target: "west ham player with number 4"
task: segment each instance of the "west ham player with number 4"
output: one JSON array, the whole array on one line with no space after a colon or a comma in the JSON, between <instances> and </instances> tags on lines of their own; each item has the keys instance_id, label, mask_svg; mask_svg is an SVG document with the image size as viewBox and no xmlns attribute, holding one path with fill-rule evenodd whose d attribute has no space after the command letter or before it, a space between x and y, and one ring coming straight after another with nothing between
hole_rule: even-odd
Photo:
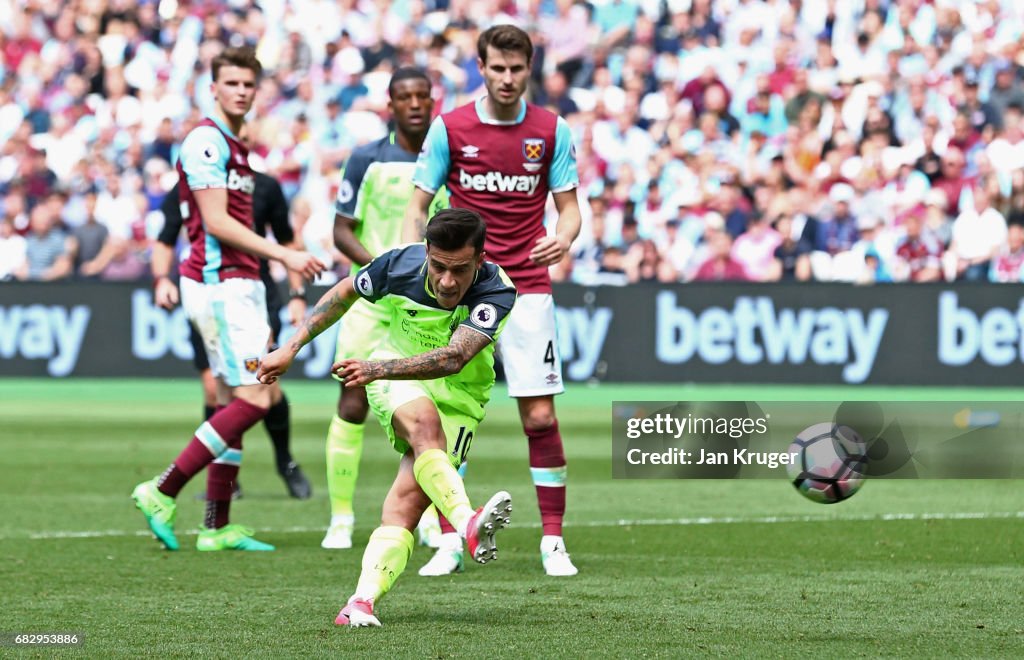
<instances>
[{"instance_id":1,"label":"west ham player with number 4","mask_svg":"<svg viewBox=\"0 0 1024 660\"><path fill-rule=\"evenodd\" d=\"M189 258L180 266L182 306L193 325L199 330L217 383L218 410L196 430L190 442L160 477L138 484L131 495L158 540L170 551L179 547L174 531L176 498L185 484L208 464L206 520L197 540L197 549L204 551L235 550L272 551L274 546L252 539L252 530L228 523L232 492L242 459L242 434L266 416L271 404L271 388L258 381L256 371L270 339L264 288L259 272L259 258L274 259L310 281L326 268L310 254L281 246L255 233L252 205L255 180L248 162L248 148L238 139L253 101L258 77L263 70L253 48L228 48L212 59L212 90L216 103L215 112L190 132L183 141L178 168L182 214L191 244Z\"/></svg>"},{"instance_id":2,"label":"west ham player with number 4","mask_svg":"<svg viewBox=\"0 0 1024 660\"><path fill-rule=\"evenodd\" d=\"M527 34L515 26L499 25L484 31L478 39L478 63L488 95L436 118L430 129L413 178L416 188L407 210L403 238L409 242L423 239L429 202L440 187L447 184L451 206L471 209L481 214L487 226L487 257L502 267L515 283L519 296L498 346L505 370L509 395L517 399L521 421L528 439L530 467L538 498L542 522L541 559L547 575L570 576L578 573L563 544L562 528L565 506L566 464L554 406L554 395L564 391L555 328L554 306L548 267L564 258L582 223L577 198L578 177L570 130L565 120L522 99L530 74L533 46ZM435 556L420 574L440 575L457 571L462 565L462 545L457 536L447 533ZM549 190L559 213L554 235L549 236L544 226L544 211Z\"/></svg>"}]
</instances>

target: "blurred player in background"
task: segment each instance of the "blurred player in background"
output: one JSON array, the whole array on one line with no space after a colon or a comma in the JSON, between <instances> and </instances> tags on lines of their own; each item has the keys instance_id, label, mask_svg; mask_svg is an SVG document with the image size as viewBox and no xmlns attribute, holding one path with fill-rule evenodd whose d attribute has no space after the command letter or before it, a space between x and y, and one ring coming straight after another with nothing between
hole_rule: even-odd
<instances>
[{"instance_id":1,"label":"blurred player in background","mask_svg":"<svg viewBox=\"0 0 1024 660\"><path fill-rule=\"evenodd\" d=\"M161 208L166 222L153 248L152 269L154 280L154 298L157 305L170 311L179 301L179 288L169 276L174 256L173 251L183 222L179 200L179 182L167 193ZM311 485L290 453L290 418L289 403L283 391L275 386L272 395L272 404L263 422L274 448L277 471L284 481L290 495L299 499L308 499L312 494ZM290 247L297 247L289 220L288 205L280 185L274 178L260 172L254 172L255 182L253 205L254 231L264 237L269 229L278 243ZM208 420L216 410L216 385L201 338L194 325L190 324L190 339L194 351L193 364L200 374L204 397L204 419ZM266 288L267 313L271 329L271 350L275 347L281 331L281 296L277 285L271 276L268 261L260 258L260 277ZM302 321L307 307L304 284L300 275L289 270L290 293L287 308L290 323L294 326ZM235 480L233 498L238 500L242 494L240 483Z\"/></svg>"},{"instance_id":2,"label":"blurred player in background","mask_svg":"<svg viewBox=\"0 0 1024 660\"><path fill-rule=\"evenodd\" d=\"M259 275L259 258L275 259L310 281L326 269L314 256L279 245L255 233L252 204L255 180L248 162L248 149L239 138L263 68L251 47L228 48L212 59L212 91L216 105L213 114L198 124L184 139L178 164L182 213L191 244L189 257L180 267L182 308L201 334L217 383L217 401L222 407L197 429L190 442L161 476L137 485L132 496L159 541L170 551L179 547L174 528L177 495L189 480L208 465L206 518L197 540L198 550L274 550L273 546L252 539L252 530L228 523L232 491L242 459L242 434L266 415L272 403L272 389L255 378L260 359L265 353L271 333L267 317L265 288Z\"/></svg>"},{"instance_id":3,"label":"blurred player in background","mask_svg":"<svg viewBox=\"0 0 1024 660\"><path fill-rule=\"evenodd\" d=\"M404 239L409 241L422 239L430 200L441 186L447 184L452 206L479 211L487 225L487 256L508 272L520 294L498 348L506 374L509 395L517 399L520 418L529 443L529 461L542 519L541 559L547 575L569 576L577 574L561 535L565 508L566 462L554 406L554 395L564 391L548 267L563 260L579 231L581 220L577 197L578 177L570 129L564 119L523 100L531 69L533 46L527 34L515 26L501 25L485 30L478 39L478 64L488 95L443 115L432 123L413 180L417 187L407 212ZM458 571L462 563L462 541L448 532L437 554L421 573L435 575ZM549 237L544 225L545 206L549 190L559 213L554 235Z\"/></svg>"},{"instance_id":4,"label":"blurred player in background","mask_svg":"<svg viewBox=\"0 0 1024 660\"><path fill-rule=\"evenodd\" d=\"M344 359L331 368L350 387L366 387L369 403L401 459L397 476L382 506L381 525L371 535L362 559L362 571L354 592L335 620L338 625L380 626L373 607L403 571L414 547L412 531L431 502L452 522L475 560L483 564L496 557L495 532L510 523L511 497L501 490L474 512L456 467L464 462L494 385L494 341L503 329L516 298L515 288L499 266L484 260L485 225L477 213L463 208L438 211L427 230L426 242L400 247L378 256L354 276L347 277L321 298L307 321L285 345L262 360L259 375L262 382L273 382L287 370L301 347L341 317L361 297L387 310L391 320L386 338L373 350L369 360Z\"/></svg>"},{"instance_id":5,"label":"blurred player in background","mask_svg":"<svg viewBox=\"0 0 1024 660\"><path fill-rule=\"evenodd\" d=\"M431 83L425 73L418 69L406 67L396 70L389 83L389 107L395 119L395 130L386 137L357 148L343 169L335 209L334 239L336 247L352 261L354 274L374 257L398 245L401 238L403 216L413 192L412 174L432 117ZM328 487L331 505L330 526L321 544L323 548L340 549L353 547L351 537L354 524L353 501L368 409L366 393L362 387L346 387L337 376L340 387L337 411L328 430L326 447ZM389 314L385 308L359 300L345 316L339 330L336 361L350 358L365 359L388 332ZM435 206L443 206L446 196L442 192L435 197ZM440 532L435 513L432 527ZM421 541L427 532L421 528Z\"/></svg>"}]
</instances>

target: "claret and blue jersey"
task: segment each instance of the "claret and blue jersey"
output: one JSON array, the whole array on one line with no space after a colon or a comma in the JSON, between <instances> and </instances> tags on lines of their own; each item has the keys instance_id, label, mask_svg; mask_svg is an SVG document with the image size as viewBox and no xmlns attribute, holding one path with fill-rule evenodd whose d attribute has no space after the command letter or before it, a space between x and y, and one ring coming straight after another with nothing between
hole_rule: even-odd
<instances>
[{"instance_id":1,"label":"claret and blue jersey","mask_svg":"<svg viewBox=\"0 0 1024 660\"><path fill-rule=\"evenodd\" d=\"M538 239L546 235L543 219L548 194L571 190L578 187L576 157L570 130L565 120L542 108L522 101L520 113L514 121L503 122L490 118L486 112L483 98L438 117L431 125L413 177L414 185L428 192L434 192L447 184L451 207L470 208L481 214L489 228L485 250L490 258L502 265L516 284L519 293L551 293L547 268L533 263L528 256Z\"/></svg>"},{"instance_id":2,"label":"claret and blue jersey","mask_svg":"<svg viewBox=\"0 0 1024 660\"><path fill-rule=\"evenodd\" d=\"M181 213L191 245L189 257L180 267L181 275L197 281L211 283L230 278L259 279L259 261L257 257L222 243L206 232L206 228L192 191L216 188L227 189L229 215L251 230L253 226L252 198L255 187L255 176L248 163L248 149L218 118L207 117L189 133L183 142L177 167L179 178L186 184L179 186Z\"/></svg>"}]
</instances>

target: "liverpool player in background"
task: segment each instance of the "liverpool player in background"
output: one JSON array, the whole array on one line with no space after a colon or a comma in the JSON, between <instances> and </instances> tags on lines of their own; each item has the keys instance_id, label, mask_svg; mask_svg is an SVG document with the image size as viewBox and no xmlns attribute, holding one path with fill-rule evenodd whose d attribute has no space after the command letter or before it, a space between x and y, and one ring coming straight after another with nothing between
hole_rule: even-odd
<instances>
[{"instance_id":1,"label":"liverpool player in background","mask_svg":"<svg viewBox=\"0 0 1024 660\"><path fill-rule=\"evenodd\" d=\"M200 331L217 383L219 410L198 428L190 442L160 477L136 485L132 496L159 541L170 551L179 547L174 531L176 497L185 484L208 464L206 520L197 540L198 550L274 550L273 546L254 540L250 529L228 523L232 489L241 464L242 434L266 415L271 404L271 390L255 377L270 336L263 285L259 275L259 258L275 259L310 281L326 268L314 256L273 243L253 231L252 195L255 185L246 146L238 139L251 104L262 68L252 48L227 48L212 60L212 90L217 108L184 138L178 165L182 211L191 244L190 256L181 267L181 299L187 317Z\"/></svg>"},{"instance_id":2,"label":"liverpool player in background","mask_svg":"<svg viewBox=\"0 0 1024 660\"><path fill-rule=\"evenodd\" d=\"M504 268L520 293L498 348L505 370L509 395L517 399L521 421L529 443L530 467L538 498L542 522L541 559L547 575L568 577L577 573L561 539L565 505L566 463L554 406L554 395L564 391L548 267L564 258L579 231L581 222L577 197L578 177L570 130L565 120L523 99L532 64L533 46L526 32L507 24L486 29L478 39L478 63L488 95L439 117L432 123L414 175L415 190L406 213L403 237L407 242L423 239L428 206L435 192L447 183L452 207L469 208L481 214L487 224L487 257ZM458 537L449 532L444 537L429 574L454 573L461 565L462 546ZM544 225L544 211L549 190L559 213L554 235L549 236Z\"/></svg>"}]
</instances>

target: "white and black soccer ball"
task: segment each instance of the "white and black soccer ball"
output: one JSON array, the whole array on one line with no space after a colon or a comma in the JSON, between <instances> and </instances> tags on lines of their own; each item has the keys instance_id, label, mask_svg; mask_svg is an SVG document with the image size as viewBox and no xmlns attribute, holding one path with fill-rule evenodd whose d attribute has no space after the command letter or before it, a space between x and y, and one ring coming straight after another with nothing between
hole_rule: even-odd
<instances>
[{"instance_id":1,"label":"white and black soccer ball","mask_svg":"<svg viewBox=\"0 0 1024 660\"><path fill-rule=\"evenodd\" d=\"M811 426L798 434L788 449L788 453L797 455L795 462L786 466L793 486L803 495L814 502L829 504L840 502L853 496L863 485L867 469L867 444L856 431L847 426L830 423L820 423Z\"/></svg>"}]
</instances>

